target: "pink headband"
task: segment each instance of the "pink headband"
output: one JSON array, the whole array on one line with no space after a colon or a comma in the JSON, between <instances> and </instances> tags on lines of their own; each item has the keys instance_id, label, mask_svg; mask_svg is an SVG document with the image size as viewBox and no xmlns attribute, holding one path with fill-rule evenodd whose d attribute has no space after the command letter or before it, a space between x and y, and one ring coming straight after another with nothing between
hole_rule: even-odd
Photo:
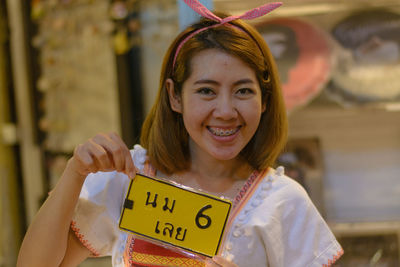
<instances>
[{"instance_id":1,"label":"pink headband","mask_svg":"<svg viewBox=\"0 0 400 267\"><path fill-rule=\"evenodd\" d=\"M191 38L199 33L211 28L217 27L230 22L237 19L242 19L249 20L260 17L272 11L282 5L282 2L276 2L265 4L259 7L250 10L241 15L237 16L230 16L223 19L218 17L209 10L197 0L183 0L187 5L200 15L211 20L218 22L218 23L213 25L198 29L190 34L184 39L180 43L176 50L173 61L173 68L175 67L175 63L178 55L181 49L186 42Z\"/></svg>"}]
</instances>

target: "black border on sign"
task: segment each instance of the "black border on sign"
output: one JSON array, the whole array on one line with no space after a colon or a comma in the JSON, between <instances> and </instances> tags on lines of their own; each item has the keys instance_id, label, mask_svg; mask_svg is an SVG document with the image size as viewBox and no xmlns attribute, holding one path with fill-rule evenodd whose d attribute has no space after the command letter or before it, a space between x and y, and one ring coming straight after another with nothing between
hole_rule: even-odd
<instances>
[{"instance_id":1,"label":"black border on sign","mask_svg":"<svg viewBox=\"0 0 400 267\"><path fill-rule=\"evenodd\" d=\"M119 223L119 228L126 231L133 233L137 235L142 236L155 241L164 243L170 245L174 247L178 247L184 250L196 253L210 258L215 255L216 255L219 249L228 218L231 210L232 204L229 200L223 200L220 198L213 196L209 194L188 190L190 189L183 188L170 182L158 179L141 174L136 174L134 179L131 180L128 191L127 190L126 196L124 201L128 198L135 178L139 176L150 179L157 182L163 183L170 186L193 193L218 201L223 202L228 204L229 206L228 212L224 222L223 226L216 250L214 255L209 255L193 250L161 240L142 234L120 226L124 215L125 209L124 205L120 218Z\"/></svg>"}]
</instances>

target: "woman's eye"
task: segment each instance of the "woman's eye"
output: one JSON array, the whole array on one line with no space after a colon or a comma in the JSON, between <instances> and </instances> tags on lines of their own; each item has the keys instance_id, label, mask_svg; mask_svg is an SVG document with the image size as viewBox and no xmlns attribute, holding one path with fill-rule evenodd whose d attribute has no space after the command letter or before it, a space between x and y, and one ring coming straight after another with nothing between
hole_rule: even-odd
<instances>
[{"instance_id":1,"label":"woman's eye","mask_svg":"<svg viewBox=\"0 0 400 267\"><path fill-rule=\"evenodd\" d=\"M246 95L253 94L254 92L252 89L248 88L242 88L238 90L237 89L237 94L242 95Z\"/></svg>"},{"instance_id":2,"label":"woman's eye","mask_svg":"<svg viewBox=\"0 0 400 267\"><path fill-rule=\"evenodd\" d=\"M197 90L197 93L205 95L210 95L214 94L213 90L209 88L201 88Z\"/></svg>"}]
</instances>

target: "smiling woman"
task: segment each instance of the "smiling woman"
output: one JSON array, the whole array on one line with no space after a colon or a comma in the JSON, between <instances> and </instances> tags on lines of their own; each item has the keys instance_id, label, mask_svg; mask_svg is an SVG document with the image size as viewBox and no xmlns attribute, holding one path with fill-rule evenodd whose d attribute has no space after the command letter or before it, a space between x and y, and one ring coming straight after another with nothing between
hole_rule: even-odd
<instances>
[{"instance_id":1,"label":"smiling woman","mask_svg":"<svg viewBox=\"0 0 400 267\"><path fill-rule=\"evenodd\" d=\"M281 4L271 3L250 11L241 16L228 16L221 13L212 13L195 0L184 0L188 5L204 17L201 21L187 28L172 43L164 59L157 99L142 128L141 145L136 145L131 152L116 134L99 134L77 147L59 183L52 192L27 233L20 255L20 266L40 266L50 258L52 266L66 266L75 265L90 255L98 256L112 255L114 266L223 266L227 267L252 266L329 266L344 252L302 187L284 174L282 166L275 170L271 168L285 144L287 132L287 119L275 63L264 40L254 28L240 20L253 18L266 14ZM129 178L135 177L135 172L172 181L181 185L231 199L232 210L228 218L218 254L211 258L155 243L120 231L118 221L122 208L127 205L131 208L136 204L125 202L124 197L129 185ZM201 218L211 218L212 205L205 205L200 211ZM208 246L208 234L204 232L203 245ZM143 192L149 197L151 189L149 185ZM157 222L156 233L166 235L159 227ZM168 230L172 233L172 224L167 221ZM137 220L146 220L145 216L138 216Z\"/></svg>"}]
</instances>

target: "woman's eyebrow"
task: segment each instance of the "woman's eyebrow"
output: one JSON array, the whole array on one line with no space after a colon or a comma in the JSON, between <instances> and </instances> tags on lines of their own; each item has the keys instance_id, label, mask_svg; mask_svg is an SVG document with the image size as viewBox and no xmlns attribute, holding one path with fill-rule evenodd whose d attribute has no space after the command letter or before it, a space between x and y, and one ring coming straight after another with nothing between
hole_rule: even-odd
<instances>
[{"instance_id":1,"label":"woman's eyebrow","mask_svg":"<svg viewBox=\"0 0 400 267\"><path fill-rule=\"evenodd\" d=\"M200 79L202 80L198 80L193 84L212 84L219 85L220 83L214 80L206 79Z\"/></svg>"},{"instance_id":2,"label":"woman's eyebrow","mask_svg":"<svg viewBox=\"0 0 400 267\"><path fill-rule=\"evenodd\" d=\"M254 84L255 82L251 79L246 78L244 79L239 80L234 83L235 86L243 84L247 84L249 83Z\"/></svg>"},{"instance_id":3,"label":"woman's eyebrow","mask_svg":"<svg viewBox=\"0 0 400 267\"><path fill-rule=\"evenodd\" d=\"M206 79L197 80L194 84L212 84L219 85L220 83L214 80ZM251 79L247 78L243 79L242 79L235 82L234 83L233 85L237 86L238 85L250 83L254 83L255 82Z\"/></svg>"}]
</instances>

